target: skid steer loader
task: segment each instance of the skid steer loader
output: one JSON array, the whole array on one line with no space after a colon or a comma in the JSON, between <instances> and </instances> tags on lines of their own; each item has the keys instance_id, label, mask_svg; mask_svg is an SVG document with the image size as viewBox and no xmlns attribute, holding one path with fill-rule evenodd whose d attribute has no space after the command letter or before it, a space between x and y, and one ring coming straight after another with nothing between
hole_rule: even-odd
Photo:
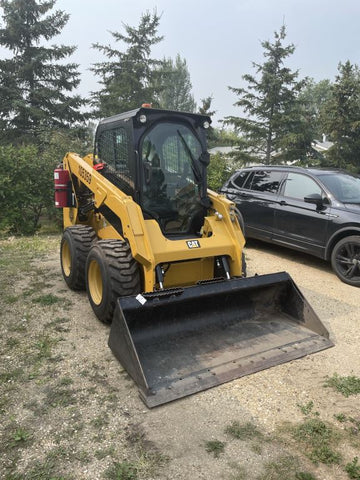
<instances>
[{"instance_id":1,"label":"skid steer loader","mask_svg":"<svg viewBox=\"0 0 360 480\"><path fill-rule=\"evenodd\" d=\"M102 322L111 323L109 346L139 387L140 395L149 408L332 346L328 332L287 273L283 272L246 278L243 249L245 242L241 227L242 221L233 203L207 188L207 167L210 159L206 146L206 130L211 120L206 116L143 107L102 120L97 127L94 153L83 158L74 153L68 153L55 171L55 204L63 209L64 229L60 251L62 273L67 284L73 290L86 289L93 311Z\"/></svg>"}]
</instances>

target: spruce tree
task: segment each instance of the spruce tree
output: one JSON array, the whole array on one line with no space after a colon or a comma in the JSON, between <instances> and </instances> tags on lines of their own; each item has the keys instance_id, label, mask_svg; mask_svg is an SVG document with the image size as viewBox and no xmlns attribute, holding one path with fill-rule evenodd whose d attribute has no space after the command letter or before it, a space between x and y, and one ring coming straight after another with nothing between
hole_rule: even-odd
<instances>
[{"instance_id":1,"label":"spruce tree","mask_svg":"<svg viewBox=\"0 0 360 480\"><path fill-rule=\"evenodd\" d=\"M159 107L170 110L190 112L195 112L196 108L196 103L192 94L192 86L189 71L187 65L186 60L181 58L181 57L178 53L174 62L171 58L164 58L161 66L156 69L157 75L156 74L154 85L156 93L156 102Z\"/></svg>"},{"instance_id":2,"label":"spruce tree","mask_svg":"<svg viewBox=\"0 0 360 480\"><path fill-rule=\"evenodd\" d=\"M213 97L211 95L207 97L201 99L201 104L199 107L199 113L203 115L207 115L211 117L214 115L215 115L216 111L215 110L211 110L212 106Z\"/></svg>"},{"instance_id":3,"label":"spruce tree","mask_svg":"<svg viewBox=\"0 0 360 480\"><path fill-rule=\"evenodd\" d=\"M91 70L100 78L99 82L101 86L100 90L92 93L92 104L94 108L93 116L102 117L109 116L139 107L143 103L153 103L156 99L154 83L155 70L162 62L151 58L151 52L152 46L160 42L163 37L157 35L160 19L155 10L152 14L147 12L141 16L140 22L137 28L124 24L125 33L115 32L110 32L116 42L121 42L127 45L125 52L108 45L93 44L93 47L103 53L109 60L94 64Z\"/></svg>"},{"instance_id":4,"label":"spruce tree","mask_svg":"<svg viewBox=\"0 0 360 480\"><path fill-rule=\"evenodd\" d=\"M343 64L340 63L338 67L338 74L332 87L331 96L322 112L322 121L330 140L334 142L333 147L328 151L326 156L329 163L340 168L348 168L360 172L360 71L358 65L353 65L348 61Z\"/></svg>"},{"instance_id":5,"label":"spruce tree","mask_svg":"<svg viewBox=\"0 0 360 480\"><path fill-rule=\"evenodd\" d=\"M69 95L79 84L80 78L77 64L63 62L74 53L76 46L48 45L49 40L60 33L69 19L69 15L60 10L50 13L56 2L55 0L42 1L36 0L0 0L3 21L0 27L0 45L10 52L9 56L0 60L0 130L1 140L15 143L38 142L43 133L51 129L69 128L85 119L79 109L85 104L79 95Z\"/></svg>"},{"instance_id":6,"label":"spruce tree","mask_svg":"<svg viewBox=\"0 0 360 480\"><path fill-rule=\"evenodd\" d=\"M301 105L298 99L299 93L305 85L305 81L297 81L298 71L293 71L283 64L287 58L295 52L294 44L284 45L286 34L285 26L281 26L280 32L275 32L274 42L266 41L261 43L265 60L263 64L253 63L256 73L255 75L247 74L242 77L248 84L248 88L228 88L240 98L234 105L241 107L247 116L243 117L225 117L225 123L233 125L238 132L243 135L244 142L240 158L247 160L254 160L264 162L268 164L284 160L290 160L305 157L311 149L311 135L304 120Z\"/></svg>"},{"instance_id":7,"label":"spruce tree","mask_svg":"<svg viewBox=\"0 0 360 480\"><path fill-rule=\"evenodd\" d=\"M307 84L301 93L299 97L300 102L303 104L306 110L306 117L313 131L313 138L321 141L325 132L324 126L322 122L323 118L322 113L325 106L331 97L332 87L330 80L326 79L317 82L313 79L308 79Z\"/></svg>"}]
</instances>

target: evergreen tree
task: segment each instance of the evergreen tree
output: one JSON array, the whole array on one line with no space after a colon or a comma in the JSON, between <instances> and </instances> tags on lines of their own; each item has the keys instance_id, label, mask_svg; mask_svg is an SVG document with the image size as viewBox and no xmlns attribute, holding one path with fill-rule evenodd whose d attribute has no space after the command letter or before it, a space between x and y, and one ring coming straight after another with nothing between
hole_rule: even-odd
<instances>
[{"instance_id":1,"label":"evergreen tree","mask_svg":"<svg viewBox=\"0 0 360 480\"><path fill-rule=\"evenodd\" d=\"M214 116L216 112L215 110L211 110L212 106L213 97L211 95L202 99L201 100L201 104L198 111L199 114L206 115L210 117ZM218 131L219 130L215 129L211 124L207 130L207 135L208 147L211 148L216 145L220 145L217 143L218 137Z\"/></svg>"},{"instance_id":2,"label":"evergreen tree","mask_svg":"<svg viewBox=\"0 0 360 480\"><path fill-rule=\"evenodd\" d=\"M328 151L326 156L331 165L341 168L352 168L360 172L360 71L357 65L353 65L348 61L344 64L339 64L338 70L339 72L332 87L332 92L331 96L322 112L325 131L329 136L329 139L334 142L333 147Z\"/></svg>"},{"instance_id":3,"label":"evergreen tree","mask_svg":"<svg viewBox=\"0 0 360 480\"><path fill-rule=\"evenodd\" d=\"M215 115L216 111L215 110L211 110L212 106L213 97L211 95L208 97L204 97L206 98L201 99L201 104L199 108L199 113L203 115L207 115L211 117L214 115Z\"/></svg>"},{"instance_id":4,"label":"evergreen tree","mask_svg":"<svg viewBox=\"0 0 360 480\"><path fill-rule=\"evenodd\" d=\"M265 60L263 64L252 63L257 72L255 76L247 74L242 77L248 84L248 88L228 88L240 97L235 105L241 107L248 117L225 117L225 123L232 125L243 135L244 142L239 157L243 160L253 160L262 161L269 165L275 161L297 159L305 157L311 150L311 136L306 124L298 97L306 82L297 80L298 71L294 72L284 65L284 61L295 52L294 44L284 45L286 34L285 26L281 26L280 33L276 32L274 42L266 41L262 42Z\"/></svg>"},{"instance_id":5,"label":"evergreen tree","mask_svg":"<svg viewBox=\"0 0 360 480\"><path fill-rule=\"evenodd\" d=\"M69 127L84 120L84 115L80 113L80 108L85 102L77 95L70 96L69 92L78 86L80 79L77 65L73 63L64 64L63 61L73 54L75 46L45 46L40 43L49 40L60 33L68 21L69 15L59 10L47 14L55 5L55 0L42 1L36 0L0 0L3 22L0 26L0 45L11 52L11 57L0 60L0 140L17 143L36 140L47 129Z\"/></svg>"},{"instance_id":6,"label":"evergreen tree","mask_svg":"<svg viewBox=\"0 0 360 480\"><path fill-rule=\"evenodd\" d=\"M116 42L124 42L128 48L123 52L110 46L96 44L92 47L103 53L109 60L94 64L91 70L101 78L99 82L102 87L99 91L92 93L92 103L95 109L94 115L100 117L109 116L139 107L143 103L153 103L156 99L154 84L155 70L162 62L151 58L151 47L161 41L163 37L157 35L160 18L155 11L151 14L147 12L141 16L140 24L137 28L124 24L125 33L110 32Z\"/></svg>"},{"instance_id":7,"label":"evergreen tree","mask_svg":"<svg viewBox=\"0 0 360 480\"><path fill-rule=\"evenodd\" d=\"M331 97L332 87L330 80L326 79L316 82L312 79L309 79L305 87L298 98L305 108L304 114L309 124L311 124L311 128L313 133L313 139L321 140L325 131L323 123L322 112L324 107Z\"/></svg>"},{"instance_id":8,"label":"evergreen tree","mask_svg":"<svg viewBox=\"0 0 360 480\"><path fill-rule=\"evenodd\" d=\"M154 78L155 82L154 87L157 92L156 101L160 108L178 111L195 112L196 108L196 103L191 92L192 86L190 78L190 74L188 70L186 60L181 58L181 57L178 53L174 62L171 58L164 58L162 64L157 70L158 75Z\"/></svg>"}]
</instances>

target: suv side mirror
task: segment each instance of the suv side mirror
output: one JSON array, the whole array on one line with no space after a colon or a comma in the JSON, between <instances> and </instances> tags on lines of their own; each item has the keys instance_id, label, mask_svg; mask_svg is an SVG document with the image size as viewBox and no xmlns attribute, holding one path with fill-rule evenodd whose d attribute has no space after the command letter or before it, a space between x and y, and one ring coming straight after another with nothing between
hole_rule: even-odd
<instances>
[{"instance_id":1,"label":"suv side mirror","mask_svg":"<svg viewBox=\"0 0 360 480\"><path fill-rule=\"evenodd\" d=\"M323 206L329 203L329 202L327 198L323 198L322 195L321 195L317 193L313 193L315 194L310 194L305 197L304 196L304 201L307 203L315 204L318 208L325 207Z\"/></svg>"}]
</instances>

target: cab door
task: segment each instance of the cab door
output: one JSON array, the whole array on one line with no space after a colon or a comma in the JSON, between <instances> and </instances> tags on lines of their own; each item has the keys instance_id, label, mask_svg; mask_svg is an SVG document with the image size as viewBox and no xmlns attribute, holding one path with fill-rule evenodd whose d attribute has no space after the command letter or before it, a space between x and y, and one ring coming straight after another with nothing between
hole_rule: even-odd
<instances>
[{"instance_id":1,"label":"cab door","mask_svg":"<svg viewBox=\"0 0 360 480\"><path fill-rule=\"evenodd\" d=\"M288 173L281 190L275 212L274 223L273 242L280 243L324 258L324 256L328 225L331 218L331 205L325 193L318 183L311 177L305 174L294 172ZM321 195L323 202L319 205L305 202L305 197L315 194Z\"/></svg>"}]
</instances>

